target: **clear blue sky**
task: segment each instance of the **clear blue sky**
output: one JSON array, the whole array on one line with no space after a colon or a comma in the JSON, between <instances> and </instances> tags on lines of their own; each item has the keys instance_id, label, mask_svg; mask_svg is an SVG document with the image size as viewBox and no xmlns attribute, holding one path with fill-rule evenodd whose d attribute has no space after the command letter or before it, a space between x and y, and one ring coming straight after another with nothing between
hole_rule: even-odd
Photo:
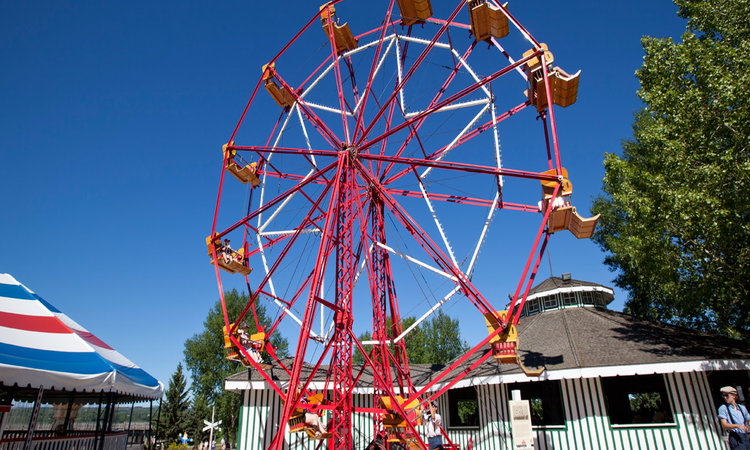
<instances>
[{"instance_id":1,"label":"clear blue sky","mask_svg":"<svg viewBox=\"0 0 750 450\"><path fill-rule=\"evenodd\" d=\"M1 272L8 272L164 383L182 358L184 340L200 330L207 311L218 297L215 275L206 258L204 238L210 231L221 169L220 146L228 139L264 65L319 8L315 2L249 2L0 2L0 191L3 195ZM632 114L639 106L635 73L643 58L639 40L643 35L679 37L685 26L671 1L640 1L630 2L511 2L510 9L538 40L549 43L561 65L570 71L583 69L577 104L557 111L563 161L574 180L576 206L585 213L601 187L603 153L620 151L620 142L631 135ZM604 256L590 241L578 241L561 232L550 245L553 273L572 272L574 278L610 285L613 276L602 263ZM374 25L355 1L337 7L354 28ZM432 0L436 16L446 18L456 2ZM464 323L464 335L472 341L477 323ZM502 300L515 288L515 281L498 288ZM537 280L549 277L549 264L545 257ZM616 290L615 309L621 309L626 293Z\"/></svg>"}]
</instances>

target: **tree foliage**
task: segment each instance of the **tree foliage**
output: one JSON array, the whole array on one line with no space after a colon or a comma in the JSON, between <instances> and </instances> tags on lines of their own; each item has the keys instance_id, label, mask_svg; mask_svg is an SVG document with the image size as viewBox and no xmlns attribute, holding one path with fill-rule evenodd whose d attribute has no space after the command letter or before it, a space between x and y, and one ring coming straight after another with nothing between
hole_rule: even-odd
<instances>
[{"instance_id":1,"label":"tree foliage","mask_svg":"<svg viewBox=\"0 0 750 450\"><path fill-rule=\"evenodd\" d=\"M641 39L645 54L642 67L636 73L641 85L638 95L645 105L635 116L632 140L624 142L622 155L606 154L603 193L595 202L594 212L603 214L594 240L607 252L606 264L617 273L616 284L629 292L626 307L630 313L730 336L750 338L750 209L750 98L746 90L750 82L750 5L747 0L676 0L680 15L689 20L681 42L649 37Z\"/></svg>"},{"instance_id":2,"label":"tree foliage","mask_svg":"<svg viewBox=\"0 0 750 450\"><path fill-rule=\"evenodd\" d=\"M185 342L184 354L186 365L191 374L193 382L192 388L194 395L206 404L206 410L210 411L210 407L216 405L216 419L223 421L222 428L228 442L234 442L238 423L241 400L239 395L224 390L224 382L227 377L244 369L240 363L225 359L223 331L225 323L221 302L217 301L210 310L203 324L203 331L194 335ZM233 290L225 292L224 297L228 315L230 322L235 320L249 300L248 294ZM288 345L286 340L275 333L270 342L279 357L287 355ZM262 327L269 327L271 321L266 315L263 305L255 304L258 320ZM257 332L257 327L250 313L245 320L249 326L250 333Z\"/></svg>"},{"instance_id":3,"label":"tree foliage","mask_svg":"<svg viewBox=\"0 0 750 450\"><path fill-rule=\"evenodd\" d=\"M211 420L211 407L209 406L205 396L194 395L192 400L190 421L188 428L189 437L195 440L195 442L203 442L208 440L210 434L209 431L203 431L204 425L203 420Z\"/></svg>"},{"instance_id":4,"label":"tree foliage","mask_svg":"<svg viewBox=\"0 0 750 450\"><path fill-rule=\"evenodd\" d=\"M444 364L466 352L468 348L466 342L461 340L458 321L452 319L439 310L435 315L418 326L405 337L404 341L409 362L413 364ZM405 330L416 322L416 318L410 316L402 319L402 329ZM355 351L353 359L354 364L362 364L365 360L359 351ZM371 339L371 332L364 332L359 337L360 341ZM385 325L390 328L390 318Z\"/></svg>"},{"instance_id":5,"label":"tree foliage","mask_svg":"<svg viewBox=\"0 0 750 450\"><path fill-rule=\"evenodd\" d=\"M175 371L171 377L165 394L165 398L161 406L161 413L153 419L159 419L157 439L161 440L174 441L184 432L188 431L191 418L187 384L183 371L182 363L179 363Z\"/></svg>"}]
</instances>

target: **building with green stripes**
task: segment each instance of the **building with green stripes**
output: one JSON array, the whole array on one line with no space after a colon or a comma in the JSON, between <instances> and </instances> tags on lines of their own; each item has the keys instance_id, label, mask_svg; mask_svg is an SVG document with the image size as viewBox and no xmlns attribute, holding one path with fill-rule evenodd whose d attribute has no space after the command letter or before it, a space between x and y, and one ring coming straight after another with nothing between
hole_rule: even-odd
<instances>
[{"instance_id":1,"label":"building with green stripes","mask_svg":"<svg viewBox=\"0 0 750 450\"><path fill-rule=\"evenodd\" d=\"M600 285L571 279L552 277L535 286L529 294L518 330L522 358L526 366L546 368L540 377L528 378L515 366L498 364L491 358L439 398L439 411L443 417L443 425L451 440L462 449L513 449L508 404L515 390L530 402L536 449L728 449L715 414L721 400L719 388L726 385L737 386L742 402L749 393L750 354L745 343L638 318L606 309L613 298L613 290ZM237 446L239 450L267 449L279 427L282 405L278 397L257 374L244 370L226 379L226 389L242 393L243 400ZM364 449L373 437L372 415L354 417L355 449ZM415 386L424 386L443 366L414 365L410 367ZM319 442L309 440L305 433L287 433L287 449L314 449ZM373 401L368 389L372 381L364 376L354 401L356 406L371 407ZM282 387L286 381L286 373L277 366L268 372ZM472 364L481 355L473 355L457 372ZM321 390L325 369L319 386L310 387Z\"/></svg>"}]
</instances>

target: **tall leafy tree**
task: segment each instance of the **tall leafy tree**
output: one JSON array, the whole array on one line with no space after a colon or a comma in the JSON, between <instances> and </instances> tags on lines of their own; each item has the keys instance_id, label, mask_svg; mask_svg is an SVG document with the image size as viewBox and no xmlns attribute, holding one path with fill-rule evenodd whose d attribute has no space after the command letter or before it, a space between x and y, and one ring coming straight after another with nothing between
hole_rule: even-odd
<instances>
[{"instance_id":1,"label":"tall leafy tree","mask_svg":"<svg viewBox=\"0 0 750 450\"><path fill-rule=\"evenodd\" d=\"M416 354L414 363L423 363L444 364L468 351L467 343L461 339L460 334L458 321L451 318L440 310L429 320L421 326L423 335L417 334L410 339L406 338L407 355L411 348L417 348L421 350L422 355Z\"/></svg>"},{"instance_id":2,"label":"tall leafy tree","mask_svg":"<svg viewBox=\"0 0 750 450\"><path fill-rule=\"evenodd\" d=\"M422 323L408 334L404 339L407 354L409 362L415 364L443 364L465 353L468 349L468 345L461 338L457 319L455 321L439 310L432 318ZM416 318L410 316L402 319L402 329L405 330L416 322ZM355 351L353 361L356 365L364 363L364 358L359 351ZM359 340L369 340L371 336L370 332L364 332L359 336ZM386 327L390 327L390 319L388 319Z\"/></svg>"},{"instance_id":3,"label":"tall leafy tree","mask_svg":"<svg viewBox=\"0 0 750 450\"><path fill-rule=\"evenodd\" d=\"M203 324L203 330L186 341L184 351L186 365L191 374L193 382L192 390L195 396L205 399L208 408L216 406L216 419L222 420L222 426L228 442L235 441L241 402L240 396L224 390L224 381L228 376L244 369L240 363L225 359L223 329L225 323L221 304L218 300L210 310ZM234 290L225 292L224 296L229 320L234 321L250 299L247 294ZM271 338L271 344L276 350L277 355L284 356L288 351L288 342L276 334ZM260 325L267 328L272 321L266 315L263 305L255 304ZM250 333L258 331L254 320L250 314L246 319Z\"/></svg>"},{"instance_id":4,"label":"tall leafy tree","mask_svg":"<svg viewBox=\"0 0 750 450\"><path fill-rule=\"evenodd\" d=\"M168 387L165 393L165 398L161 406L161 412L159 416L158 433L157 439L171 441L176 441L182 433L188 431L188 426L190 422L190 401L188 397L188 392L187 383L183 371L182 363L179 363L168 384Z\"/></svg>"},{"instance_id":5,"label":"tall leafy tree","mask_svg":"<svg viewBox=\"0 0 750 450\"><path fill-rule=\"evenodd\" d=\"M750 96L746 94L750 79L750 3L746 0L675 0L681 17L688 19L687 28L679 44L672 40L644 37L642 43L645 53L642 68L636 72L641 85L638 95L645 105L635 116L632 140L624 142L622 155L606 154L603 193L595 202L594 212L603 214L594 240L608 253L605 263L617 273L615 283L629 292L626 309L632 313L734 337L750 338L750 220Z\"/></svg>"}]
</instances>

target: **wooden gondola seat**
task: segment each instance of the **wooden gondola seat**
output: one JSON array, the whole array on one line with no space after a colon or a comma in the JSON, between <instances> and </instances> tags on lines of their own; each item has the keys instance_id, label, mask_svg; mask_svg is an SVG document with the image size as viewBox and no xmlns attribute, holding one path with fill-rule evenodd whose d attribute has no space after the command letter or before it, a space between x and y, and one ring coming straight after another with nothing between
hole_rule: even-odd
<instances>
[{"instance_id":1,"label":"wooden gondola seat","mask_svg":"<svg viewBox=\"0 0 750 450\"><path fill-rule=\"evenodd\" d=\"M237 361L240 361L241 359L240 355L236 347L232 344L226 325L223 328L224 342L224 346L226 353L226 359ZM230 328L235 325L231 323Z\"/></svg>"},{"instance_id":2,"label":"wooden gondola seat","mask_svg":"<svg viewBox=\"0 0 750 450\"><path fill-rule=\"evenodd\" d=\"M568 226L569 231L579 239L591 238L598 222L600 215L598 214L589 218L585 218L579 215L574 206L572 213L571 220Z\"/></svg>"},{"instance_id":3,"label":"wooden gondola seat","mask_svg":"<svg viewBox=\"0 0 750 450\"><path fill-rule=\"evenodd\" d=\"M395 396L396 401L407 414L405 418L392 403L391 397L387 396L379 397L378 406L388 411L387 413L383 414L383 423L385 430L385 438L387 442L395 443L399 442L411 448L411 444L415 442L413 434L409 429L407 425L407 420L414 425L422 425L422 410L419 406L419 400L415 399L407 403L407 400L400 396Z\"/></svg>"},{"instance_id":4,"label":"wooden gondola seat","mask_svg":"<svg viewBox=\"0 0 750 450\"><path fill-rule=\"evenodd\" d=\"M421 424L421 409L419 406L419 400L415 399L408 403L406 403L406 399L400 396L395 396L396 401L407 414L406 418L402 416L396 407L392 403L391 397L387 396L382 396L379 400L379 406L389 411L388 413L383 415L383 422L384 426L389 427L404 428L407 426L406 421L407 419L416 425Z\"/></svg>"},{"instance_id":5,"label":"wooden gondola seat","mask_svg":"<svg viewBox=\"0 0 750 450\"><path fill-rule=\"evenodd\" d=\"M552 68L552 63L555 57L547 49L547 45L542 42L541 46L544 50L545 59L547 64L549 85L552 98L554 104L562 107L566 107L574 104L577 99L579 80L581 71L580 70L574 74L569 74L559 67ZM541 60L538 56L529 60L524 66L527 73L529 84L529 89L525 92L528 99L536 106L538 111L540 112L548 107L548 103L543 71L541 64ZM534 48L524 53L524 58L530 55L534 52Z\"/></svg>"},{"instance_id":6,"label":"wooden gondola seat","mask_svg":"<svg viewBox=\"0 0 750 450\"><path fill-rule=\"evenodd\" d=\"M497 362L503 364L517 364L524 374L531 377L535 377L540 375L544 372L544 367L533 369L525 366L522 361L518 352L519 347L517 330L515 326L511 324L508 328L500 332L491 338L489 343L494 357ZM500 311L495 314L491 313L484 314L488 331L491 334L501 327L507 316L508 311Z\"/></svg>"},{"instance_id":7,"label":"wooden gondola seat","mask_svg":"<svg viewBox=\"0 0 750 450\"><path fill-rule=\"evenodd\" d=\"M551 199L558 181L541 180L542 187L543 199L540 205L540 211L544 213L549 204L552 208L547 223L547 227L550 234L567 229L575 236L579 239L590 238L594 231L598 221L599 215L589 218L584 218L577 213L576 208L571 205L572 184L568 178L568 174L566 168L561 168L562 184L555 199ZM552 175L556 175L557 171L553 169L542 173Z\"/></svg>"},{"instance_id":8,"label":"wooden gondola seat","mask_svg":"<svg viewBox=\"0 0 750 450\"><path fill-rule=\"evenodd\" d=\"M217 238L213 239L213 241L210 236L205 239L208 247L208 253L209 257L212 257L212 244L217 255L217 263L220 268L230 273L240 273L243 275L248 275L252 272L252 268L247 267L243 263L245 259L244 253L244 249L239 249L238 251L234 251L232 260L228 263L225 262L223 257L220 255L221 251L221 239ZM209 263L214 264L213 258Z\"/></svg>"},{"instance_id":9,"label":"wooden gondola seat","mask_svg":"<svg viewBox=\"0 0 750 450\"><path fill-rule=\"evenodd\" d=\"M305 431L311 439L322 439L330 437L332 433L324 433L320 435L316 435L316 430L312 429L312 427L307 426L305 422L305 415L306 409L302 408L295 408L292 413L288 422L289 426L289 432L292 433ZM318 394L313 394L307 397L307 404L312 405L317 405L322 403L323 397L323 393L316 393Z\"/></svg>"},{"instance_id":10,"label":"wooden gondola seat","mask_svg":"<svg viewBox=\"0 0 750 450\"><path fill-rule=\"evenodd\" d=\"M244 184L251 183L252 187L256 187L260 185L260 180L257 176L257 162L253 162L242 167L233 159L236 155L236 150L232 149L228 149L228 146L233 145L233 142L228 144L224 144L222 148L224 157L227 161L227 171Z\"/></svg>"},{"instance_id":11,"label":"wooden gondola seat","mask_svg":"<svg viewBox=\"0 0 750 450\"><path fill-rule=\"evenodd\" d=\"M400 10L401 18L401 25L408 26L418 23L422 23L433 15L433 11L429 0L397 0L398 6Z\"/></svg>"},{"instance_id":12,"label":"wooden gondola seat","mask_svg":"<svg viewBox=\"0 0 750 450\"><path fill-rule=\"evenodd\" d=\"M249 336L249 346L246 347L247 352L251 353L256 353L258 357L258 361L256 361L259 367L263 370L267 370L272 368L271 364L264 363L260 357L260 353L265 349L265 334L262 330L261 332L256 333ZM239 352L239 360L245 367L252 368L256 367L241 353Z\"/></svg>"},{"instance_id":13,"label":"wooden gondola seat","mask_svg":"<svg viewBox=\"0 0 750 450\"><path fill-rule=\"evenodd\" d=\"M260 185L260 179L257 177L256 172L257 162L254 162L244 166L245 167L241 167L234 161L229 161L227 165L227 169L232 175L244 184L251 183L252 187L256 187Z\"/></svg>"},{"instance_id":14,"label":"wooden gondola seat","mask_svg":"<svg viewBox=\"0 0 750 450\"><path fill-rule=\"evenodd\" d=\"M230 262L230 266L231 266L235 273L240 273L243 275L249 275L252 271L252 269L248 267L243 264L245 259L244 252L242 248L234 252L235 258Z\"/></svg>"},{"instance_id":15,"label":"wooden gondola seat","mask_svg":"<svg viewBox=\"0 0 750 450\"><path fill-rule=\"evenodd\" d=\"M295 102L294 98L288 88L282 88L275 82L275 63L271 63L263 66L262 70L263 74L262 81L264 82L264 86L267 91L280 107L285 108L291 107Z\"/></svg>"},{"instance_id":16,"label":"wooden gondola seat","mask_svg":"<svg viewBox=\"0 0 750 450\"><path fill-rule=\"evenodd\" d=\"M581 70L571 76L558 67L556 67L548 72L550 85L550 89L553 99L553 103L559 106L564 107L572 105L577 99L579 79ZM537 108L540 112L548 107L545 85L542 71L538 70L530 75L529 82L530 88L527 92L527 96Z\"/></svg>"},{"instance_id":17,"label":"wooden gondola seat","mask_svg":"<svg viewBox=\"0 0 750 450\"><path fill-rule=\"evenodd\" d=\"M333 434L329 432L318 434L310 427L306 427L304 431L307 433L308 437L312 440L319 440L331 438Z\"/></svg>"},{"instance_id":18,"label":"wooden gondola seat","mask_svg":"<svg viewBox=\"0 0 750 450\"><path fill-rule=\"evenodd\" d=\"M507 329L497 334L490 340L489 344L492 350L494 358L500 363L507 364L518 364L518 356L517 352L518 346L518 339L516 327L511 324ZM485 320L489 335L502 327L502 323L506 318L508 311L500 311L495 314L491 313L485 314Z\"/></svg>"},{"instance_id":19,"label":"wooden gondola seat","mask_svg":"<svg viewBox=\"0 0 750 450\"><path fill-rule=\"evenodd\" d=\"M507 36L509 32L509 24L508 19L501 9L483 0L469 0L468 5L470 14L471 32L477 41L489 40L491 37L500 38Z\"/></svg>"},{"instance_id":20,"label":"wooden gondola seat","mask_svg":"<svg viewBox=\"0 0 750 450\"><path fill-rule=\"evenodd\" d=\"M541 59L539 56L535 56L525 63L524 68L528 75L536 71L541 69ZM554 59L554 55L549 51L546 43L540 43L540 46L544 53L545 60L549 68L551 69ZM524 59L537 51L535 49L531 49L523 53Z\"/></svg>"},{"instance_id":21,"label":"wooden gondola seat","mask_svg":"<svg viewBox=\"0 0 750 450\"><path fill-rule=\"evenodd\" d=\"M550 212L547 224L549 233L553 233L567 229L570 222L572 213L573 207L568 205L560 208L557 208Z\"/></svg>"},{"instance_id":22,"label":"wooden gondola seat","mask_svg":"<svg viewBox=\"0 0 750 450\"><path fill-rule=\"evenodd\" d=\"M578 239L586 239L592 236L599 218L599 214L589 218L584 218L578 214L575 207L571 206L566 206L552 210L550 214L547 225L549 233L560 231L567 229Z\"/></svg>"},{"instance_id":23,"label":"wooden gondola seat","mask_svg":"<svg viewBox=\"0 0 750 450\"><path fill-rule=\"evenodd\" d=\"M555 67L554 72L555 76L554 91L554 96L553 100L556 105L563 107L569 106L575 103L577 99L578 87L581 70L575 73L576 74L571 75L564 71L559 67Z\"/></svg>"},{"instance_id":24,"label":"wooden gondola seat","mask_svg":"<svg viewBox=\"0 0 750 450\"><path fill-rule=\"evenodd\" d=\"M336 50L338 54L355 49L358 45L358 40L354 38L353 34L350 29L347 22L342 25L337 24L335 18L335 7L328 2L320 7L322 28L326 35L331 39L329 27L329 22L331 23L333 32L333 38L332 40L335 44Z\"/></svg>"},{"instance_id":25,"label":"wooden gondola seat","mask_svg":"<svg viewBox=\"0 0 750 450\"><path fill-rule=\"evenodd\" d=\"M564 166L561 170L561 174L563 178L561 187L558 192L558 196L570 196L572 193L572 184L568 178L568 173ZM551 197L558 182L559 181L543 180L541 181L543 196L545 200ZM542 174L556 176L557 172L554 168L547 171L542 172Z\"/></svg>"}]
</instances>

